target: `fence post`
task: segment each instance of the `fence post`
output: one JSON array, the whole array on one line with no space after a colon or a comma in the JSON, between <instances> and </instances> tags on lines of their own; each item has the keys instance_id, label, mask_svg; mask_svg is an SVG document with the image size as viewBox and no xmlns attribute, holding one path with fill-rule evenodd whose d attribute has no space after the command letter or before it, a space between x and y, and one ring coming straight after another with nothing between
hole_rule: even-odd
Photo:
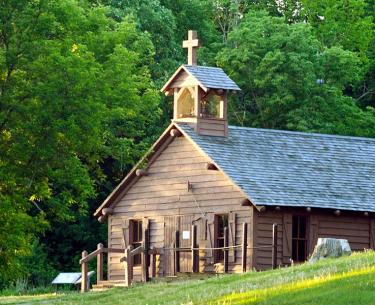
<instances>
[{"instance_id":1,"label":"fence post","mask_svg":"<svg viewBox=\"0 0 375 305\"><path fill-rule=\"evenodd\" d=\"M172 267L173 276L176 276L176 257L175 244L173 241L170 247L171 249L170 256L173 268Z\"/></svg>"},{"instance_id":2,"label":"fence post","mask_svg":"<svg viewBox=\"0 0 375 305\"><path fill-rule=\"evenodd\" d=\"M81 265L81 292L84 293L88 291L88 280L87 276L88 268L87 262L83 262ZM82 259L84 259L88 254L88 252L86 250L82 252Z\"/></svg>"},{"instance_id":3,"label":"fence post","mask_svg":"<svg viewBox=\"0 0 375 305\"><path fill-rule=\"evenodd\" d=\"M131 254L130 253L132 249L132 246L128 246L125 250L125 284L128 288L131 285L133 276L133 258Z\"/></svg>"},{"instance_id":4,"label":"fence post","mask_svg":"<svg viewBox=\"0 0 375 305\"><path fill-rule=\"evenodd\" d=\"M192 234L191 241L192 241L191 245L192 251L191 249L192 259L192 272L198 272L199 262L199 252L196 250L195 249L197 246L197 241L196 243L197 235L197 229L196 225L192 225Z\"/></svg>"},{"instance_id":5,"label":"fence post","mask_svg":"<svg viewBox=\"0 0 375 305\"><path fill-rule=\"evenodd\" d=\"M103 281L103 260L104 254L103 256L103 251L102 251L104 247L102 243L100 243L97 245L97 249L100 250L100 251L97 256L97 283L100 283L98 282Z\"/></svg>"},{"instance_id":6,"label":"fence post","mask_svg":"<svg viewBox=\"0 0 375 305\"><path fill-rule=\"evenodd\" d=\"M224 273L227 273L228 271L228 255L229 249L227 248L229 244L228 235L228 227L225 227L224 230L224 248L225 246L224 253Z\"/></svg>"},{"instance_id":7,"label":"fence post","mask_svg":"<svg viewBox=\"0 0 375 305\"><path fill-rule=\"evenodd\" d=\"M149 281L149 256L148 252L149 248L149 241L148 230L146 227L143 232L144 236L143 240L143 244L142 263L142 281L145 282Z\"/></svg>"},{"instance_id":8,"label":"fence post","mask_svg":"<svg viewBox=\"0 0 375 305\"><path fill-rule=\"evenodd\" d=\"M245 273L247 268L247 224L245 221L243 224L242 241L242 272Z\"/></svg>"},{"instance_id":9,"label":"fence post","mask_svg":"<svg viewBox=\"0 0 375 305\"><path fill-rule=\"evenodd\" d=\"M175 249L176 247L175 256L175 267L176 273L179 273L180 271L180 254L179 247L180 247L179 230L175 231Z\"/></svg>"},{"instance_id":10,"label":"fence post","mask_svg":"<svg viewBox=\"0 0 375 305\"><path fill-rule=\"evenodd\" d=\"M276 269L277 265L277 224L273 224L272 246L272 269Z\"/></svg>"}]
</instances>

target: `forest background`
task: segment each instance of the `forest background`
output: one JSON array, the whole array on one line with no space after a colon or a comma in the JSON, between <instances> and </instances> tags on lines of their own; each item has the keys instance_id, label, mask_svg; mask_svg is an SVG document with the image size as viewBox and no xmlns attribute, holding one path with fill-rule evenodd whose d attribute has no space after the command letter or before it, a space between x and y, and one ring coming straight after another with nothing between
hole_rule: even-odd
<instances>
[{"instance_id":1,"label":"forest background","mask_svg":"<svg viewBox=\"0 0 375 305\"><path fill-rule=\"evenodd\" d=\"M230 123L236 125L356 136L375 137L375 37L374 32L375 0L366 0L130 0L0 0L0 289L12 286L21 280L31 286L47 285L57 272L77 270L82 249L93 250L98 242L106 242L106 224L99 224L92 213L171 121L172 101L159 93L159 89L179 65L186 62L186 55L182 45L189 29L197 30L202 46L199 50L198 65L221 66L242 89L242 93L231 97L229 104Z\"/></svg>"}]
</instances>

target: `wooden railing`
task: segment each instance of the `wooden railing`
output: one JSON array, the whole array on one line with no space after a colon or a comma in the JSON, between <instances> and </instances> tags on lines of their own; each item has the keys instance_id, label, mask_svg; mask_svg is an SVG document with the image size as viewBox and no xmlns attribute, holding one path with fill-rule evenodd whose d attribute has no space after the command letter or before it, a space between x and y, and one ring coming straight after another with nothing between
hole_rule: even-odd
<instances>
[{"instance_id":1,"label":"wooden railing","mask_svg":"<svg viewBox=\"0 0 375 305\"><path fill-rule=\"evenodd\" d=\"M125 249L108 248L104 248L103 244L99 243L97 246L97 249L89 254L88 253L87 251L83 251L81 260L79 261L81 265L81 270L82 274L81 279L81 292L85 292L89 291L89 286L87 274L88 274L88 262L92 260L93 258L97 257L97 282L103 281L103 271L104 253L124 253Z\"/></svg>"},{"instance_id":2,"label":"wooden railing","mask_svg":"<svg viewBox=\"0 0 375 305\"><path fill-rule=\"evenodd\" d=\"M250 249L271 248L272 252L272 268L277 268L277 224L273 224L272 244L249 248L247 242L247 223L243 223L242 231L242 243L238 245L229 246L228 230L226 226L224 229L224 246L220 247L202 248L198 246L197 239L197 229L196 225L192 225L192 238L191 247L179 247L179 232L175 231L175 241L170 247L158 248L149 248L149 241L146 234L141 246L134 249L131 245L124 249L104 248L102 244L98 244L97 249L89 254L85 251L82 252L82 258L80 262L82 270L81 292L86 292L89 290L87 277L88 269L87 263L97 256L97 282L103 281L103 253L122 253L125 255L119 261L124 263L125 279L125 286L130 286L133 280L134 255L141 254L142 282L146 282L150 280L149 267L150 266L152 279L156 276L156 261L157 255L161 255L170 250L172 253L174 267L173 268L175 274L180 272L179 256L181 252L190 252L192 259L192 273L199 272L199 252L209 250L222 250L224 253L224 273L228 273L229 259L229 249L241 249L242 255L242 272L246 272L247 268L247 251Z\"/></svg>"}]
</instances>

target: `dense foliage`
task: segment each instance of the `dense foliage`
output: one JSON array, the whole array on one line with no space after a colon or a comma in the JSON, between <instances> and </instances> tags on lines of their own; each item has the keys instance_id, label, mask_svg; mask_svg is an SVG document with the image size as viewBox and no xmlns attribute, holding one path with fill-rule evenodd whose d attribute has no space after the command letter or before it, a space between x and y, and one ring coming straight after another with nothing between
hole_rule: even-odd
<instances>
[{"instance_id":1,"label":"dense foliage","mask_svg":"<svg viewBox=\"0 0 375 305\"><path fill-rule=\"evenodd\" d=\"M93 249L98 241L105 241L105 226L97 223L91 214L165 127L171 115L171 101L160 95L157 90L180 63L186 60L181 44L188 29L197 29L203 46L199 51L199 64L222 66L244 91L231 99L229 109L231 123L247 126L274 128L375 137L375 68L374 3L370 0L304 0L300 1L248 0L90 0L2 0L0 9L0 288L13 283L16 279L25 278L34 285L46 284L56 270L67 271L78 268L77 261L82 249Z\"/></svg>"}]
</instances>

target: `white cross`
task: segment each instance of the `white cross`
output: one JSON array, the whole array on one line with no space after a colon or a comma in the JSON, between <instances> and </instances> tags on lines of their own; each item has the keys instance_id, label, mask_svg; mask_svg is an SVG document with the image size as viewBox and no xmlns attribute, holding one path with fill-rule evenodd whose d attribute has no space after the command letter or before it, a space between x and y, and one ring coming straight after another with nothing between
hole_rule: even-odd
<instances>
[{"instance_id":1,"label":"white cross","mask_svg":"<svg viewBox=\"0 0 375 305\"><path fill-rule=\"evenodd\" d=\"M188 50L188 65L197 65L197 56L196 52L198 47L200 47L198 38L197 37L197 32L195 31L189 30L188 33L188 40L183 41L183 48L187 48Z\"/></svg>"}]
</instances>

